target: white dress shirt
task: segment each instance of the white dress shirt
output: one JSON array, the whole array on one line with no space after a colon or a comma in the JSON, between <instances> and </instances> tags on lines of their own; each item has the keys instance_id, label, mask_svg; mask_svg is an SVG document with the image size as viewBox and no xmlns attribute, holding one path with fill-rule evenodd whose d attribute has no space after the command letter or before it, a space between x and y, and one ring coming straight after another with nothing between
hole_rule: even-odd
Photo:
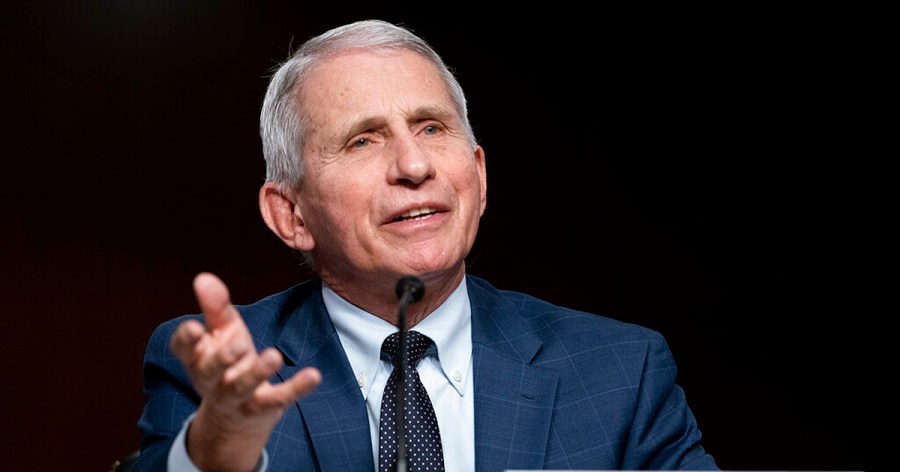
<instances>
[{"instance_id":1,"label":"white dress shirt","mask_svg":"<svg viewBox=\"0 0 900 472\"><path fill-rule=\"evenodd\" d=\"M439 427L446 472L470 472L475 469L474 450L474 405L472 365L471 310L465 279L445 302L427 317L412 328L432 339L436 347L437 356L432 355L434 348L430 349L417 366L420 378L433 404ZM323 293L325 303L367 404L374 462L377 470L380 410L384 387L392 370L392 364L380 356L381 345L387 336L397 331L396 326L348 303L326 286Z\"/></svg>"},{"instance_id":2,"label":"white dress shirt","mask_svg":"<svg viewBox=\"0 0 900 472\"><path fill-rule=\"evenodd\" d=\"M412 328L434 340L434 345L417 366L421 380L433 404L440 431L446 472L469 472L475 469L474 446L474 403L472 369L471 311L465 279L440 307ZM381 346L385 338L397 330L396 326L351 304L339 296L329 287L323 284L324 302L351 365L367 407L374 465L377 472L380 410L384 387L393 368L391 363L381 359ZM191 462L186 449L186 430L194 415L190 416L185 422L169 453L168 470L174 472L200 472ZM257 472L265 472L268 464L268 455L264 449Z\"/></svg>"}]
</instances>

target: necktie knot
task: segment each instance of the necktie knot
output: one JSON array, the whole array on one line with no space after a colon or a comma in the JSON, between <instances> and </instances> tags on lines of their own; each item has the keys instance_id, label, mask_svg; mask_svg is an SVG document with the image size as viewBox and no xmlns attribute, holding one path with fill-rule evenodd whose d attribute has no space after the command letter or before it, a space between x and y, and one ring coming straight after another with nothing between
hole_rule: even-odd
<instances>
[{"instance_id":1,"label":"necktie knot","mask_svg":"<svg viewBox=\"0 0 900 472\"><path fill-rule=\"evenodd\" d=\"M424 355L433 342L430 338L416 331L406 331L406 338L407 347L406 352L407 357L406 361L408 366L415 367ZM399 365L401 359L399 342L400 332L395 332L387 337L383 343L382 347L382 351L391 357L391 361L395 367Z\"/></svg>"}]
</instances>

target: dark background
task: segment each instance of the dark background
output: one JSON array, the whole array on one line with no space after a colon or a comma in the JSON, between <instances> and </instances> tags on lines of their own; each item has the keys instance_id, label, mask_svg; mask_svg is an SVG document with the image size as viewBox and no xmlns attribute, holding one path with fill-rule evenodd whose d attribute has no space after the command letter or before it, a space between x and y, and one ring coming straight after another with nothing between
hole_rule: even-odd
<instances>
[{"instance_id":1,"label":"dark background","mask_svg":"<svg viewBox=\"0 0 900 472\"><path fill-rule=\"evenodd\" d=\"M433 2L401 6L391 3L309 8L296 1L78 1L3 6L4 128L0 233L3 393L0 409L4 470L100 471L138 446L143 347L154 327L168 318L197 310L189 282L198 271L213 271L229 283L235 303L248 303L309 277L259 218L256 197L265 172L256 124L269 71L305 38L347 21L373 17L404 23L432 43L456 72L469 97L471 120L488 157L489 203L470 269L502 288L525 291L557 303L649 326L665 334L679 363L679 377L705 436L704 444L726 470L870 470L868 417L876 385L865 372L873 370L874 318L858 288L865 273L857 268L875 243L865 226L875 184L859 179L860 148L842 122L863 119L843 111L865 91L846 92L854 63L838 13L824 21L818 12L728 8L590 7L475 7Z\"/></svg>"}]
</instances>

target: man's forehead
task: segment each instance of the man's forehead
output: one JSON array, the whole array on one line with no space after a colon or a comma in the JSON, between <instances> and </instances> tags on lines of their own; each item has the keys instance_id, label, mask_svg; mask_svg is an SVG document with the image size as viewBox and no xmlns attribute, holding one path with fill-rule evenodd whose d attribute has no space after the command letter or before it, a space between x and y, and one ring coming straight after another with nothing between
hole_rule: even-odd
<instances>
[{"instance_id":1,"label":"man's forehead","mask_svg":"<svg viewBox=\"0 0 900 472\"><path fill-rule=\"evenodd\" d=\"M322 63L305 84L303 101L310 124L323 126L336 120L346 123L367 123L373 126L377 122L399 117L406 119L449 118L455 111L453 100L434 64L414 53L388 55L368 52L358 52L332 57L329 64Z\"/></svg>"}]
</instances>

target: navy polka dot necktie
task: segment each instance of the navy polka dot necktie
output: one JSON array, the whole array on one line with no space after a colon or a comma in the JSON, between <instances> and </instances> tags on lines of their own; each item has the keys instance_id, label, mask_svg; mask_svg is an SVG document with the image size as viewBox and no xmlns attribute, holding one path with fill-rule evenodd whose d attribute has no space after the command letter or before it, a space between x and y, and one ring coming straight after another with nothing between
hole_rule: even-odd
<instances>
[{"instance_id":1,"label":"navy polka dot necktie","mask_svg":"<svg viewBox=\"0 0 900 472\"><path fill-rule=\"evenodd\" d=\"M382 346L382 352L389 355L394 368L387 381L381 405L379 436L379 472L392 472L396 470L398 457L398 428L406 424L405 444L410 472L434 471L444 471L444 462L439 430L432 404L415 367L433 342L430 338L415 331L406 331L407 353L406 369L404 375L406 404L403 409L405 419L397 420L397 405L398 400L397 385L399 381L401 366L401 358L399 354L399 333L394 333L387 337Z\"/></svg>"}]
</instances>

